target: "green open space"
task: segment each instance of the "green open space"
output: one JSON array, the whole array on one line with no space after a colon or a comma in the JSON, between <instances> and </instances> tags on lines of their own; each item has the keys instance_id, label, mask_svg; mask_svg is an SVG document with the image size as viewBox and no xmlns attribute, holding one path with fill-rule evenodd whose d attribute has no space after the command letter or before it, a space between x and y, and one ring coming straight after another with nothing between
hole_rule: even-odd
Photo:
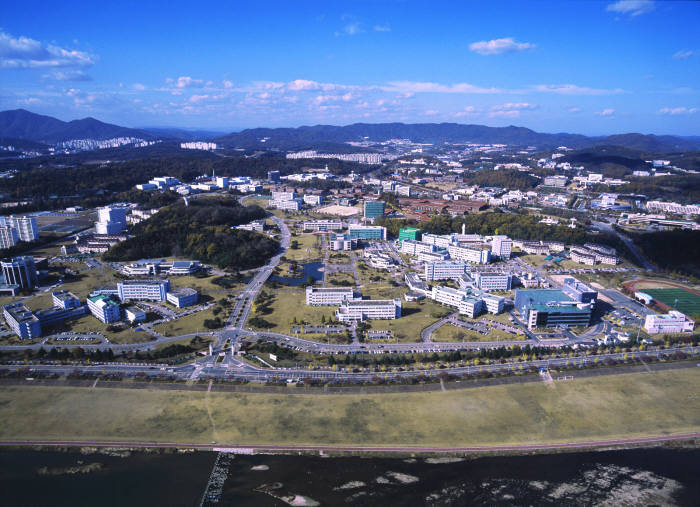
<instances>
[{"instance_id":1,"label":"green open space","mask_svg":"<svg viewBox=\"0 0 700 507\"><path fill-rule=\"evenodd\" d=\"M267 330L278 333L289 334L291 326L304 323L311 325L323 325L322 319L327 322L334 318L336 306L313 306L305 304L305 293L303 289L292 289L288 290L276 290L273 294L274 298L269 306L268 312L261 315L256 313L250 314L259 316L271 325Z\"/></svg>"},{"instance_id":2,"label":"green open space","mask_svg":"<svg viewBox=\"0 0 700 507\"><path fill-rule=\"evenodd\" d=\"M40 386L4 387L0 392L0 438L4 440L50 440L179 442L239 446L258 444L298 445L449 446L552 443L621 439L667 434L695 432L700 428L700 398L694 395L700 388L700 371L685 369L576 379L547 385L541 382L503 385L431 393L316 395L214 393L136 389L96 389Z\"/></svg>"},{"instance_id":3,"label":"green open space","mask_svg":"<svg viewBox=\"0 0 700 507\"><path fill-rule=\"evenodd\" d=\"M91 332L99 333L105 336L111 343L122 344L147 342L153 339L150 334L145 331L137 331L138 327L132 327L125 323L116 323L113 325L105 324L89 313L79 318L67 320L50 327L43 328L43 334L45 335L67 331L84 334Z\"/></svg>"},{"instance_id":4,"label":"green open space","mask_svg":"<svg viewBox=\"0 0 700 507\"><path fill-rule=\"evenodd\" d=\"M284 257L289 260L294 260L300 262L305 262L312 259L317 259L322 257L321 242L320 237L312 234L299 234L292 237L290 243L290 247L285 253ZM297 248L291 248L295 241L296 241Z\"/></svg>"},{"instance_id":5,"label":"green open space","mask_svg":"<svg viewBox=\"0 0 700 507\"><path fill-rule=\"evenodd\" d=\"M350 287L355 285L355 281L354 277L352 273L344 272L330 272L326 274L326 281L327 285L332 286L348 286Z\"/></svg>"},{"instance_id":6,"label":"green open space","mask_svg":"<svg viewBox=\"0 0 700 507\"><path fill-rule=\"evenodd\" d=\"M487 334L485 335L472 330L466 329L450 324L445 324L437 329L432 335L432 342L476 342L481 341L485 342L498 341L507 341L524 340L525 336L522 334L518 335L494 328Z\"/></svg>"},{"instance_id":7,"label":"green open space","mask_svg":"<svg viewBox=\"0 0 700 507\"><path fill-rule=\"evenodd\" d=\"M204 320L213 320L216 316L214 313L214 307L209 309L185 316L172 321L155 325L152 329L165 336L177 336L181 335L213 331L205 326ZM219 317L223 319L229 314L225 311L219 314Z\"/></svg>"},{"instance_id":8,"label":"green open space","mask_svg":"<svg viewBox=\"0 0 700 507\"><path fill-rule=\"evenodd\" d=\"M411 302L402 301L402 317L392 320L378 320L368 321L373 331L390 330L394 338L401 342L419 342L420 338L421 330L443 317L435 317L431 314L444 315L451 312L447 308L427 300L421 300L423 301Z\"/></svg>"},{"instance_id":9,"label":"green open space","mask_svg":"<svg viewBox=\"0 0 700 507\"><path fill-rule=\"evenodd\" d=\"M648 294L660 302L689 316L700 315L700 296L694 294L686 290L679 288L657 289L644 289L644 292Z\"/></svg>"}]
</instances>

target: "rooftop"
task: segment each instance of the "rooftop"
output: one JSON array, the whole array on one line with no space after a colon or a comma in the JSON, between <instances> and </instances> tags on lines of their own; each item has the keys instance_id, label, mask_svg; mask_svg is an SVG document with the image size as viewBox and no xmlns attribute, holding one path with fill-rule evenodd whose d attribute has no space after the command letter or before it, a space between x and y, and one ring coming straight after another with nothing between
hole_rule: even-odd
<instances>
[{"instance_id":1,"label":"rooftop","mask_svg":"<svg viewBox=\"0 0 700 507\"><path fill-rule=\"evenodd\" d=\"M179 297L192 295L197 293L198 292L194 289L190 288L178 288L168 291L168 294L172 294Z\"/></svg>"}]
</instances>

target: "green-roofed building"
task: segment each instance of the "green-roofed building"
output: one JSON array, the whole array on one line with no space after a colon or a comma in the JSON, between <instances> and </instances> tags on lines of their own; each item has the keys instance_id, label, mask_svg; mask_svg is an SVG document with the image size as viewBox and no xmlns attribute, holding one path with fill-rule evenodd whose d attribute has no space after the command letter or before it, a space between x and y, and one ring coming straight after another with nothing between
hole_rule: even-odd
<instances>
[{"instance_id":1,"label":"green-roofed building","mask_svg":"<svg viewBox=\"0 0 700 507\"><path fill-rule=\"evenodd\" d=\"M409 240L420 241L421 237L421 230L417 228L409 227L404 227L399 230L398 240Z\"/></svg>"}]
</instances>

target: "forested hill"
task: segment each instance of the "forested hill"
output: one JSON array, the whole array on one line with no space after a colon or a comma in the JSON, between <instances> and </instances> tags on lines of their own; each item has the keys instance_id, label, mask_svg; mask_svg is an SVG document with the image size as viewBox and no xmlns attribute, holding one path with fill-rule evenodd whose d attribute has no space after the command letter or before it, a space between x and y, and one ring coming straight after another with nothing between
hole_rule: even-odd
<instances>
[{"instance_id":1,"label":"forested hill","mask_svg":"<svg viewBox=\"0 0 700 507\"><path fill-rule=\"evenodd\" d=\"M266 212L258 206L242 206L236 200L227 198L190 199L189 207L181 200L164 208L151 218L134 226L132 230L133 237L115 246L104 254L104 259L110 261L130 261L146 258L178 256L213 264L223 268L239 270L261 266L276 253L279 247L279 243L259 233L232 229L232 226L243 224L266 216Z\"/></svg>"},{"instance_id":2,"label":"forested hill","mask_svg":"<svg viewBox=\"0 0 700 507\"><path fill-rule=\"evenodd\" d=\"M368 140L377 142L395 138L408 139L417 142L440 144L446 142L469 142L487 144L505 144L513 146L536 146L544 149L555 148L562 145L571 148L581 148L607 145L627 147L643 151L672 152L700 149L700 141L695 138L683 138L671 136L661 136L632 133L600 137L588 137L583 135L566 133L540 133L524 127L511 126L505 127L492 127L481 125L468 125L453 123L426 123L420 124L386 123L374 124L358 123L345 126L319 125L294 128L264 128L248 129L217 138L218 143L234 148L294 150L298 149L317 148L324 143L343 143Z\"/></svg>"}]
</instances>

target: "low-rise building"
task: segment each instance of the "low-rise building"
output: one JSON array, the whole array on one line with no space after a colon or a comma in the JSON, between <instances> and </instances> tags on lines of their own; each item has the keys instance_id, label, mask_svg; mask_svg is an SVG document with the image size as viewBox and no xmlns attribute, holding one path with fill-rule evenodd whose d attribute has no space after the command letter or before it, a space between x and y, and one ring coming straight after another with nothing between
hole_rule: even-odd
<instances>
[{"instance_id":1,"label":"low-rise building","mask_svg":"<svg viewBox=\"0 0 700 507\"><path fill-rule=\"evenodd\" d=\"M512 275L504 273L487 273L475 272L472 276L476 287L481 290L488 291L506 291L511 289L512 281Z\"/></svg>"},{"instance_id":2,"label":"low-rise building","mask_svg":"<svg viewBox=\"0 0 700 507\"><path fill-rule=\"evenodd\" d=\"M131 306L125 309L125 315L128 321L133 323L136 322L144 322L146 319L146 313L141 309L135 306Z\"/></svg>"},{"instance_id":3,"label":"low-rise building","mask_svg":"<svg viewBox=\"0 0 700 507\"><path fill-rule=\"evenodd\" d=\"M408 239L403 239L400 244L400 252L410 255L417 255L424 252L431 252L435 251L435 245L429 244L419 241Z\"/></svg>"},{"instance_id":4,"label":"low-rise building","mask_svg":"<svg viewBox=\"0 0 700 507\"><path fill-rule=\"evenodd\" d=\"M348 251L357 248L358 240L349 236L348 234L337 234L331 233L329 239L329 249L333 251Z\"/></svg>"},{"instance_id":5,"label":"low-rise building","mask_svg":"<svg viewBox=\"0 0 700 507\"><path fill-rule=\"evenodd\" d=\"M572 298L561 290L555 289L535 289L533 290L518 290L515 294L515 306L530 329L538 327L586 327L590 325L594 302L582 302Z\"/></svg>"},{"instance_id":6,"label":"low-rise building","mask_svg":"<svg viewBox=\"0 0 700 507\"><path fill-rule=\"evenodd\" d=\"M354 290L350 287L324 287L306 286L306 304L316 306L339 305L346 300L352 300L354 297Z\"/></svg>"},{"instance_id":7,"label":"low-rise building","mask_svg":"<svg viewBox=\"0 0 700 507\"><path fill-rule=\"evenodd\" d=\"M323 202L323 196L319 195L304 194L303 199L304 203L313 206L320 206Z\"/></svg>"},{"instance_id":8,"label":"low-rise building","mask_svg":"<svg viewBox=\"0 0 700 507\"><path fill-rule=\"evenodd\" d=\"M439 260L441 261L429 262L424 263L424 275L426 281L430 281L450 279L457 279L469 270L469 263L465 261L445 260Z\"/></svg>"},{"instance_id":9,"label":"low-rise building","mask_svg":"<svg viewBox=\"0 0 700 507\"><path fill-rule=\"evenodd\" d=\"M372 320L378 320L395 319L401 317L401 312L402 304L400 299L380 300L365 300L357 299L355 300L347 300L343 302L336 312L336 319L341 322Z\"/></svg>"},{"instance_id":10,"label":"low-rise building","mask_svg":"<svg viewBox=\"0 0 700 507\"><path fill-rule=\"evenodd\" d=\"M445 260L449 258L449 254L444 250L440 250L432 252L422 252L417 255L417 260L420 262L430 263L435 262L439 262Z\"/></svg>"},{"instance_id":11,"label":"low-rise building","mask_svg":"<svg viewBox=\"0 0 700 507\"><path fill-rule=\"evenodd\" d=\"M245 230L257 232L263 232L265 228L265 220L255 220L246 224L235 226L236 229L241 230Z\"/></svg>"},{"instance_id":12,"label":"low-rise building","mask_svg":"<svg viewBox=\"0 0 700 507\"><path fill-rule=\"evenodd\" d=\"M409 272L405 274L405 281L407 285L411 291L417 293L421 293L425 295L430 291L430 288L426 282L420 278L418 274Z\"/></svg>"},{"instance_id":13,"label":"low-rise building","mask_svg":"<svg viewBox=\"0 0 700 507\"><path fill-rule=\"evenodd\" d=\"M52 292L52 300L54 307L66 309L78 308L81 304L80 299L72 293L65 290L61 290Z\"/></svg>"},{"instance_id":14,"label":"low-rise building","mask_svg":"<svg viewBox=\"0 0 700 507\"><path fill-rule=\"evenodd\" d=\"M119 321L121 320L121 312L119 303L110 296L104 295L99 295L87 298L87 304L90 311L96 318L104 323L109 323Z\"/></svg>"},{"instance_id":15,"label":"low-rise building","mask_svg":"<svg viewBox=\"0 0 700 507\"><path fill-rule=\"evenodd\" d=\"M491 260L490 250L466 246L451 245L447 248L451 258L457 260L463 260L471 263L480 264L488 264Z\"/></svg>"},{"instance_id":16,"label":"low-rise building","mask_svg":"<svg viewBox=\"0 0 700 507\"><path fill-rule=\"evenodd\" d=\"M421 237L421 230L417 228L411 227L404 227L399 230L398 239L399 241L403 240L407 240L420 241Z\"/></svg>"},{"instance_id":17,"label":"low-rise building","mask_svg":"<svg viewBox=\"0 0 700 507\"><path fill-rule=\"evenodd\" d=\"M651 314L646 316L644 326L645 330L650 334L665 333L681 333L692 332L694 329L695 322L684 314L676 310L672 310L667 314Z\"/></svg>"},{"instance_id":18,"label":"low-rise building","mask_svg":"<svg viewBox=\"0 0 700 507\"><path fill-rule=\"evenodd\" d=\"M348 225L348 233L351 238L362 240L386 240L386 228L381 226Z\"/></svg>"},{"instance_id":19,"label":"low-rise building","mask_svg":"<svg viewBox=\"0 0 700 507\"><path fill-rule=\"evenodd\" d=\"M34 339L41 336L41 325L39 320L22 302L16 302L3 306L3 314L7 325L20 339Z\"/></svg>"},{"instance_id":20,"label":"low-rise building","mask_svg":"<svg viewBox=\"0 0 700 507\"><path fill-rule=\"evenodd\" d=\"M118 295L119 299L123 302L131 300L140 300L165 301L168 292L170 288L169 280L127 280L118 282L117 287Z\"/></svg>"},{"instance_id":21,"label":"low-rise building","mask_svg":"<svg viewBox=\"0 0 700 507\"><path fill-rule=\"evenodd\" d=\"M297 211L301 210L302 205L300 199L285 200L269 199L269 206L278 209L289 211Z\"/></svg>"},{"instance_id":22,"label":"low-rise building","mask_svg":"<svg viewBox=\"0 0 700 507\"><path fill-rule=\"evenodd\" d=\"M345 225L341 220L323 219L325 220L308 220L303 222L303 232L321 232L338 231L344 229Z\"/></svg>"},{"instance_id":23,"label":"low-rise building","mask_svg":"<svg viewBox=\"0 0 700 507\"><path fill-rule=\"evenodd\" d=\"M196 290L191 288L178 288L167 291L166 300L178 308L181 308L195 305L198 300L198 294Z\"/></svg>"}]
</instances>

